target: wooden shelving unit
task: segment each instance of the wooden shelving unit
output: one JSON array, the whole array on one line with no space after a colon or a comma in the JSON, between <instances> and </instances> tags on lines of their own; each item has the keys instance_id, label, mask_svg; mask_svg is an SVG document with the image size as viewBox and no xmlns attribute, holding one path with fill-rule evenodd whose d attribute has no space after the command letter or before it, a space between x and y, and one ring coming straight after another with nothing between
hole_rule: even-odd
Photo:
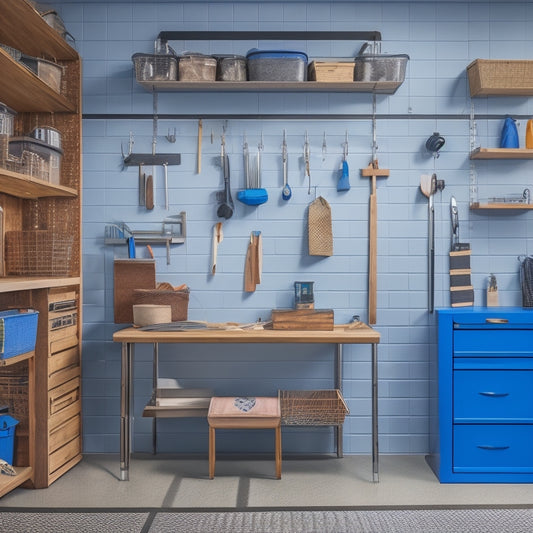
<instances>
[{"instance_id":1,"label":"wooden shelving unit","mask_svg":"<svg viewBox=\"0 0 533 533\"><path fill-rule=\"evenodd\" d=\"M533 149L502 148L477 148L470 153L470 160L485 160L508 159L533 159Z\"/></svg>"},{"instance_id":2,"label":"wooden shelving unit","mask_svg":"<svg viewBox=\"0 0 533 533\"><path fill-rule=\"evenodd\" d=\"M4 215L5 232L44 230L55 236L67 234L73 243L64 249L24 247L20 270L12 269L20 274L0 278L0 309L31 307L39 312L35 352L11 358L9 365L22 364L21 369L28 374L28 391L25 429L15 433L15 468L18 476L0 476L0 497L20 485L37 488L47 487L81 460L81 297L82 291L81 256L81 61L78 54L40 15L27 0L4 0L0 5L0 42L31 56L53 61L63 67L61 90L57 92L0 48L0 101L15 111L15 133L25 135L37 126L52 126L61 132L63 155L59 185L0 168L0 202ZM24 266L26 257L32 259L65 254L59 276L53 265L44 269L45 275L28 276ZM10 370L5 364L0 364L0 376L7 376ZM28 273L36 273L42 270L36 269Z\"/></svg>"},{"instance_id":3,"label":"wooden shelving unit","mask_svg":"<svg viewBox=\"0 0 533 533\"><path fill-rule=\"evenodd\" d=\"M520 211L527 211L533 209L533 204L515 203L483 203L475 202L470 205L470 210L511 210L519 212Z\"/></svg>"}]
</instances>

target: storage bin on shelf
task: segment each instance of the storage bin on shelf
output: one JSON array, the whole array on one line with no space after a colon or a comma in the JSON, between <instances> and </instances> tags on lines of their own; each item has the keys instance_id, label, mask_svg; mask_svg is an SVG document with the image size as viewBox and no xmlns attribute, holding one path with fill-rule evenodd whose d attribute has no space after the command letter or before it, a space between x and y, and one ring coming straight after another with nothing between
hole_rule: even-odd
<instances>
[{"instance_id":1,"label":"storage bin on shelf","mask_svg":"<svg viewBox=\"0 0 533 533\"><path fill-rule=\"evenodd\" d=\"M0 311L0 359L6 359L29 352L33 351L35 347L37 331L38 315L38 311L31 309L20 309L16 310L10 310Z\"/></svg>"},{"instance_id":2,"label":"storage bin on shelf","mask_svg":"<svg viewBox=\"0 0 533 533\"><path fill-rule=\"evenodd\" d=\"M178 60L176 56L169 54L157 54L135 53L132 57L137 81L141 82L146 81L173 81L177 80L178 68Z\"/></svg>"},{"instance_id":3,"label":"storage bin on shelf","mask_svg":"<svg viewBox=\"0 0 533 533\"><path fill-rule=\"evenodd\" d=\"M0 415L0 458L7 462L9 465L13 465L15 432L16 426L19 422L18 420L8 415Z\"/></svg>"},{"instance_id":4,"label":"storage bin on shelf","mask_svg":"<svg viewBox=\"0 0 533 533\"><path fill-rule=\"evenodd\" d=\"M57 185L60 184L61 172L61 167L63 152L60 147L54 146L36 138L24 136L22 137L14 137L10 139L9 144L10 161L10 165L16 167L18 162L19 168L12 168L20 172Z\"/></svg>"},{"instance_id":5,"label":"storage bin on shelf","mask_svg":"<svg viewBox=\"0 0 533 533\"><path fill-rule=\"evenodd\" d=\"M0 165L4 167L9 155L9 139L13 136L14 128L14 120L16 112L4 104L0 102Z\"/></svg>"},{"instance_id":6,"label":"storage bin on shelf","mask_svg":"<svg viewBox=\"0 0 533 533\"><path fill-rule=\"evenodd\" d=\"M346 415L350 412L339 389L333 389L331 390L300 390L286 391L282 390L278 391L281 409L281 419L282 425L307 425L311 426L326 425L339 425L343 423Z\"/></svg>"},{"instance_id":7,"label":"storage bin on shelf","mask_svg":"<svg viewBox=\"0 0 533 533\"><path fill-rule=\"evenodd\" d=\"M74 237L70 234L44 230L28 230L26 231L7 231L5 237L6 253L5 251L6 271L7 275L38 276L67 276L71 275L73 263L72 248Z\"/></svg>"},{"instance_id":8,"label":"storage bin on shelf","mask_svg":"<svg viewBox=\"0 0 533 533\"><path fill-rule=\"evenodd\" d=\"M354 82L354 61L324 61L314 60L309 64L308 71L308 81L329 82Z\"/></svg>"},{"instance_id":9,"label":"storage bin on shelf","mask_svg":"<svg viewBox=\"0 0 533 533\"><path fill-rule=\"evenodd\" d=\"M409 57L407 54L365 54L355 57L354 81L377 82L395 82L404 83L406 67Z\"/></svg>"},{"instance_id":10,"label":"storage bin on shelf","mask_svg":"<svg viewBox=\"0 0 533 533\"><path fill-rule=\"evenodd\" d=\"M178 74L179 81L216 81L217 64L217 60L211 56L200 54L186 54L179 57Z\"/></svg>"},{"instance_id":11,"label":"storage bin on shelf","mask_svg":"<svg viewBox=\"0 0 533 533\"><path fill-rule=\"evenodd\" d=\"M26 55L27 54L21 54L20 62L33 72L45 83L54 90L59 93L61 92L61 84L63 73L63 68L62 66L47 60Z\"/></svg>"},{"instance_id":12,"label":"storage bin on shelf","mask_svg":"<svg viewBox=\"0 0 533 533\"><path fill-rule=\"evenodd\" d=\"M218 81L247 81L247 62L245 56L235 55L217 55L212 56L217 60L216 79Z\"/></svg>"},{"instance_id":13,"label":"storage bin on shelf","mask_svg":"<svg viewBox=\"0 0 533 533\"><path fill-rule=\"evenodd\" d=\"M499 91L511 90L517 95L520 89L533 90L533 60L497 60L477 59L468 65L467 70L471 96L487 91L497 95Z\"/></svg>"},{"instance_id":14,"label":"storage bin on shelf","mask_svg":"<svg viewBox=\"0 0 533 533\"><path fill-rule=\"evenodd\" d=\"M307 76L308 56L304 52L287 50L264 50L252 49L247 53L248 69L248 77L250 81L284 81L288 82L307 81Z\"/></svg>"}]
</instances>

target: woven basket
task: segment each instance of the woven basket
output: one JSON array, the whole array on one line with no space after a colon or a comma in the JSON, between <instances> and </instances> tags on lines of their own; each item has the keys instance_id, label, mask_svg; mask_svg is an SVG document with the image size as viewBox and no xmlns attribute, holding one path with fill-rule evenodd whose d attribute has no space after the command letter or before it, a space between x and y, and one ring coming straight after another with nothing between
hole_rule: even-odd
<instances>
[{"instance_id":1,"label":"woven basket","mask_svg":"<svg viewBox=\"0 0 533 533\"><path fill-rule=\"evenodd\" d=\"M531 94L529 91L533 90L533 60L490 60L478 59L468 65L467 69L471 96L482 95L498 95L504 93L511 95Z\"/></svg>"},{"instance_id":2,"label":"woven basket","mask_svg":"<svg viewBox=\"0 0 533 533\"><path fill-rule=\"evenodd\" d=\"M9 414L19 421L17 428L17 433L27 432L29 428L29 412L28 397L29 387L28 366L27 361L14 365L0 368L0 405L7 405Z\"/></svg>"},{"instance_id":3,"label":"woven basket","mask_svg":"<svg viewBox=\"0 0 533 533\"><path fill-rule=\"evenodd\" d=\"M179 290L133 289L133 305L142 304L165 305L171 305L171 310L172 322L187 320L188 316L189 289Z\"/></svg>"},{"instance_id":4,"label":"woven basket","mask_svg":"<svg viewBox=\"0 0 533 533\"><path fill-rule=\"evenodd\" d=\"M343 423L346 415L350 412L340 392L337 388L332 390L311 390L289 391L279 391L278 394L280 400L281 414L281 420L283 425L300 425L307 426L330 425L339 425Z\"/></svg>"}]
</instances>

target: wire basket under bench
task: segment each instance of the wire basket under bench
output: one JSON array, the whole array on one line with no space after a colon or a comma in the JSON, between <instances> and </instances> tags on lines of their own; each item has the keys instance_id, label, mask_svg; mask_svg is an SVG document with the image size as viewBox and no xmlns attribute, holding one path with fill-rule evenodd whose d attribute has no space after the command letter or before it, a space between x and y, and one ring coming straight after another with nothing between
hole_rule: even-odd
<instances>
[{"instance_id":1,"label":"wire basket under bench","mask_svg":"<svg viewBox=\"0 0 533 533\"><path fill-rule=\"evenodd\" d=\"M340 425L344 423L345 416L350 412L344 400L341 392L337 389L331 390L308 390L278 391L278 395L280 400L281 414L281 425L319 426L322 425Z\"/></svg>"}]
</instances>

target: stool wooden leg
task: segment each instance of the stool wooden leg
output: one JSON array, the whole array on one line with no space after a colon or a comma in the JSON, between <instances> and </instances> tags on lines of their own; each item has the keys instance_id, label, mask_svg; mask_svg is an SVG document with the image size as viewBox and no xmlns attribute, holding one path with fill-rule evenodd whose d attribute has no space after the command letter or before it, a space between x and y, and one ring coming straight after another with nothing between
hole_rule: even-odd
<instances>
[{"instance_id":1,"label":"stool wooden leg","mask_svg":"<svg viewBox=\"0 0 533 533\"><path fill-rule=\"evenodd\" d=\"M281 479L282 460L281 443L281 427L279 424L275 429L275 452L276 474L276 478Z\"/></svg>"},{"instance_id":2,"label":"stool wooden leg","mask_svg":"<svg viewBox=\"0 0 533 533\"><path fill-rule=\"evenodd\" d=\"M214 478L215 468L215 428L210 426L209 427L209 478L212 479Z\"/></svg>"}]
</instances>

